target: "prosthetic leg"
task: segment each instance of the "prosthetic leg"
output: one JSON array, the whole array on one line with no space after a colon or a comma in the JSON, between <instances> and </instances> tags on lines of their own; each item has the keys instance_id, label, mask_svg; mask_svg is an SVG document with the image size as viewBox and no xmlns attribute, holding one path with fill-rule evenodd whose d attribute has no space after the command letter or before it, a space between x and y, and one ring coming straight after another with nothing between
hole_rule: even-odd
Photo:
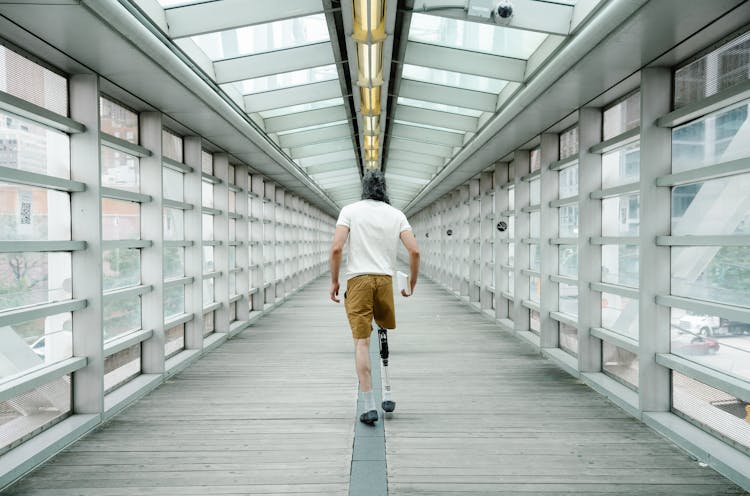
<instances>
[{"instance_id":1,"label":"prosthetic leg","mask_svg":"<svg viewBox=\"0 0 750 496\"><path fill-rule=\"evenodd\" d=\"M395 411L395 401L392 400L391 395L391 390L388 369L389 353L387 335L387 330L379 327L378 332L382 369L382 383L383 387L382 392L382 407L385 413L389 413Z\"/></svg>"}]
</instances>

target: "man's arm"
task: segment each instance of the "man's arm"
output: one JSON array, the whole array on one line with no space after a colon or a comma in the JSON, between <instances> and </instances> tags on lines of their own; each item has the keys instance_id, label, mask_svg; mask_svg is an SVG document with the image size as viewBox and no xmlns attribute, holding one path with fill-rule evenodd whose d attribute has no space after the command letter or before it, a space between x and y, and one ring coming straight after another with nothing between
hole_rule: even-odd
<instances>
[{"instance_id":1,"label":"man's arm","mask_svg":"<svg viewBox=\"0 0 750 496\"><path fill-rule=\"evenodd\" d=\"M410 276L411 293L413 293L418 278L420 255L418 245L412 230L405 230L400 233L400 238L409 254ZM402 289L402 296L406 297L410 296Z\"/></svg>"},{"instance_id":2,"label":"man's arm","mask_svg":"<svg viewBox=\"0 0 750 496\"><path fill-rule=\"evenodd\" d=\"M349 228L343 225L337 225L335 231L330 254L331 287L330 296L331 300L335 302L341 302L338 298L339 286L339 275L342 257L343 249L349 234Z\"/></svg>"}]
</instances>

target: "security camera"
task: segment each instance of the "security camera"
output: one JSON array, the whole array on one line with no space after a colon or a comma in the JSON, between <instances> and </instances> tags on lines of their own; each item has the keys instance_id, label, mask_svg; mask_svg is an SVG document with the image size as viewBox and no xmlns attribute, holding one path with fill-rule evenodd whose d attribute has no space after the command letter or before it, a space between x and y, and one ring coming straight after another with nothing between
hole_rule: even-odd
<instances>
[{"instance_id":1,"label":"security camera","mask_svg":"<svg viewBox=\"0 0 750 496\"><path fill-rule=\"evenodd\" d=\"M501 23L509 21L513 14L513 6L511 0L500 0L498 4L495 8L493 12L495 18L495 22Z\"/></svg>"}]
</instances>

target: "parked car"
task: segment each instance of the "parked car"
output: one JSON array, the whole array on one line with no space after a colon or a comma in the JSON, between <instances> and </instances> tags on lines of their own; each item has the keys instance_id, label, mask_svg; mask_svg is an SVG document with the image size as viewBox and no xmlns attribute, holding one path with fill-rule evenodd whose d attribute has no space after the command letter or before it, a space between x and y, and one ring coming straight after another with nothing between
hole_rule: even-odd
<instances>
[{"instance_id":1,"label":"parked car","mask_svg":"<svg viewBox=\"0 0 750 496\"><path fill-rule=\"evenodd\" d=\"M697 335L678 329L673 328L671 336L671 349L672 353L686 355L705 355L717 353L720 347L719 342L714 339Z\"/></svg>"}]
</instances>

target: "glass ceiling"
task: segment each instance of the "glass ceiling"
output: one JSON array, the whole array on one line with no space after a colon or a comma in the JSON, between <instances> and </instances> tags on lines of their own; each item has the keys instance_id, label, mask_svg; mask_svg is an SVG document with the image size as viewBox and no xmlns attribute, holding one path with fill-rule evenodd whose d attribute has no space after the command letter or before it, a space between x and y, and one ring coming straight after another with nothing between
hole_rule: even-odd
<instances>
[{"instance_id":1,"label":"glass ceiling","mask_svg":"<svg viewBox=\"0 0 750 496\"><path fill-rule=\"evenodd\" d=\"M236 9L229 0L158 0L164 10L170 36L188 53L204 53L205 59L195 61L205 68L206 58L212 65L206 71L234 101L243 107L267 133L339 205L358 199L359 168L365 159L353 145L356 141L364 151L363 136L352 136L356 129L364 129L360 109L360 93L341 95L342 79L348 80L344 86L356 88L357 60L351 49L351 33L339 33L345 40L337 54L329 38L337 29L328 25L322 1L304 0L253 3L253 8ZM479 129L479 125L499 110L500 93L512 94L522 88L526 77L526 61L544 45L544 53L554 53L554 48L565 40L560 32L548 32L543 19L552 7L557 16L564 12L572 18L575 0L544 0L524 3L537 11L525 13L522 24L499 26L487 21L455 19L455 8L416 12L419 7L429 6L428 0L416 0L409 26L400 31L388 25L386 31L406 38L405 57L394 74L386 74L384 82L399 88L399 95L388 95L391 105L383 99L379 121L383 125L379 139L380 157L388 157L381 165L387 173L394 206L404 208ZM352 3L341 2L341 8L328 17L352 15ZM398 4L395 0L385 0L386 10ZM335 64L336 60L348 60L352 74L346 64ZM344 19L343 26L352 26L352 19ZM357 115L357 126L350 120ZM570 25L566 17L560 23Z\"/></svg>"}]
</instances>

